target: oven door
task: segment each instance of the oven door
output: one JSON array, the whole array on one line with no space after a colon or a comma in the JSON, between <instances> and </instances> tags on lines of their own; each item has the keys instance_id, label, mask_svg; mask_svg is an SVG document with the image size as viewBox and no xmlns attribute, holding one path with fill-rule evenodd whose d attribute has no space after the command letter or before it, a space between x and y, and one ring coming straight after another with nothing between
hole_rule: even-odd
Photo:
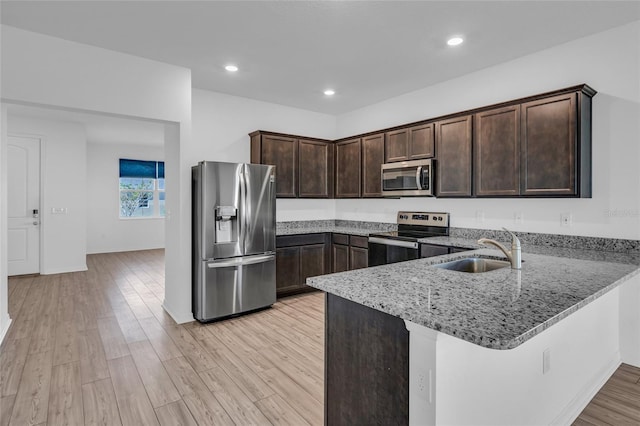
<instances>
[{"instance_id":1,"label":"oven door","mask_svg":"<svg viewBox=\"0 0 640 426\"><path fill-rule=\"evenodd\" d=\"M368 266L376 266L416 259L419 258L420 251L418 242L414 242L377 237L369 237L368 242Z\"/></svg>"},{"instance_id":2,"label":"oven door","mask_svg":"<svg viewBox=\"0 0 640 426\"><path fill-rule=\"evenodd\" d=\"M395 197L402 196L432 196L432 189L433 163L431 159L419 160L385 164L381 165L382 192L383 196Z\"/></svg>"}]
</instances>

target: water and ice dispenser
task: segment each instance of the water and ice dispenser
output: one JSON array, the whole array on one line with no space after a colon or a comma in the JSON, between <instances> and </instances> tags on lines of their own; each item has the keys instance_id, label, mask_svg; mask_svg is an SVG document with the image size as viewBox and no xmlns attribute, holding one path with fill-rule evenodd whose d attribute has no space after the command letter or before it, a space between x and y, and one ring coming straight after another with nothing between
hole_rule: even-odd
<instances>
[{"instance_id":1,"label":"water and ice dispenser","mask_svg":"<svg viewBox=\"0 0 640 426\"><path fill-rule=\"evenodd\" d=\"M238 241L237 209L233 206L217 206L215 210L215 243L223 243Z\"/></svg>"}]
</instances>

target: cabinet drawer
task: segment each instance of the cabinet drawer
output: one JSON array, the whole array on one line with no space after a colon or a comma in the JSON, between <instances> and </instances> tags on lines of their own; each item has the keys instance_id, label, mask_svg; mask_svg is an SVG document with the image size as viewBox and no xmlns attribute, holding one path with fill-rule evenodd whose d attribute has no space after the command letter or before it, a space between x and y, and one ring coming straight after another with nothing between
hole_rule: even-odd
<instances>
[{"instance_id":1,"label":"cabinet drawer","mask_svg":"<svg viewBox=\"0 0 640 426\"><path fill-rule=\"evenodd\" d=\"M349 235L345 234L341 234L333 233L332 236L332 241L334 244L349 245Z\"/></svg>"},{"instance_id":2,"label":"cabinet drawer","mask_svg":"<svg viewBox=\"0 0 640 426\"><path fill-rule=\"evenodd\" d=\"M325 240L325 233L318 233L316 234L304 234L294 235L278 236L276 239L276 247L278 248L296 246L316 244L324 244Z\"/></svg>"},{"instance_id":3,"label":"cabinet drawer","mask_svg":"<svg viewBox=\"0 0 640 426\"><path fill-rule=\"evenodd\" d=\"M368 237L350 235L350 245L356 247L364 248L368 248Z\"/></svg>"}]
</instances>

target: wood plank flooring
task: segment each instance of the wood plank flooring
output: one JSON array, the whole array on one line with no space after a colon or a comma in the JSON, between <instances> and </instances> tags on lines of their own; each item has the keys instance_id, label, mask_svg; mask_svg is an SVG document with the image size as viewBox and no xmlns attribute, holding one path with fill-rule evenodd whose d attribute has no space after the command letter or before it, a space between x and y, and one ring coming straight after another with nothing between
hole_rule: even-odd
<instances>
[{"instance_id":1,"label":"wood plank flooring","mask_svg":"<svg viewBox=\"0 0 640 426\"><path fill-rule=\"evenodd\" d=\"M323 425L324 298L319 292L279 300L271 309L221 322L204 325L194 322L178 326L160 306L164 296L164 250L145 251L91 255L87 258L89 270L85 272L9 279L9 310L13 323L0 349L0 425L288 425ZM640 370L623 364L575 422L576 426L640 424Z\"/></svg>"},{"instance_id":2,"label":"wood plank flooring","mask_svg":"<svg viewBox=\"0 0 640 426\"><path fill-rule=\"evenodd\" d=\"M178 326L164 311L161 305L164 295L164 250L89 255L87 259L89 270L83 273L9 278L9 309L13 322L0 350L0 425L271 425L319 425L323 423L324 298L320 292L280 300L271 309L222 322L203 325L195 322Z\"/></svg>"},{"instance_id":3,"label":"wood plank flooring","mask_svg":"<svg viewBox=\"0 0 640 426\"><path fill-rule=\"evenodd\" d=\"M609 379L579 416L573 424L575 426L613 425L618 426L636 426L640 425L640 369L623 363Z\"/></svg>"}]
</instances>

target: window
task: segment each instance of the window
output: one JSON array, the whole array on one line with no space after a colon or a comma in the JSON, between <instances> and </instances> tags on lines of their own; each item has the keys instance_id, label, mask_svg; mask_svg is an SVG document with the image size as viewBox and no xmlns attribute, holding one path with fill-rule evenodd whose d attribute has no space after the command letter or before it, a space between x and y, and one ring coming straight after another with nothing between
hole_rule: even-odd
<instances>
[{"instance_id":1,"label":"window","mask_svg":"<svg viewBox=\"0 0 640 426\"><path fill-rule=\"evenodd\" d=\"M165 187L164 162L135 160L129 159L120 159L119 170L120 218L145 217L165 217Z\"/></svg>"}]
</instances>

